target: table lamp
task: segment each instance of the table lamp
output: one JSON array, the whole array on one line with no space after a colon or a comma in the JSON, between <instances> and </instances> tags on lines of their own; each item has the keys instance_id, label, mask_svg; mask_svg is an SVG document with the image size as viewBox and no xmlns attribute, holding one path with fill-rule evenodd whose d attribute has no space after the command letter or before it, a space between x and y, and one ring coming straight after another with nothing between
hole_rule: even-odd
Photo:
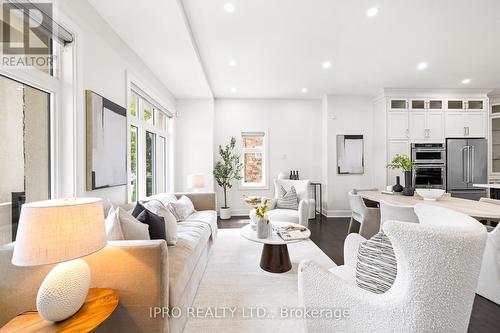
<instances>
[{"instance_id":1,"label":"table lamp","mask_svg":"<svg viewBox=\"0 0 500 333\"><path fill-rule=\"evenodd\" d=\"M95 198L77 198L73 199L60 199L27 203L22 206L12 261L15 266L33 266L58 263L48 274L43 281L38 291L36 302L37 309L40 316L49 321L60 321L68 318L77 312L83 304L89 290L91 278L89 265L80 258L102 249L107 243L105 233L103 209L101 199Z\"/></svg>"},{"instance_id":2,"label":"table lamp","mask_svg":"<svg viewBox=\"0 0 500 333\"><path fill-rule=\"evenodd\" d=\"M185 186L189 189L193 189L197 193L200 189L205 187L204 176L200 174L193 174L187 176L187 186Z\"/></svg>"}]
</instances>

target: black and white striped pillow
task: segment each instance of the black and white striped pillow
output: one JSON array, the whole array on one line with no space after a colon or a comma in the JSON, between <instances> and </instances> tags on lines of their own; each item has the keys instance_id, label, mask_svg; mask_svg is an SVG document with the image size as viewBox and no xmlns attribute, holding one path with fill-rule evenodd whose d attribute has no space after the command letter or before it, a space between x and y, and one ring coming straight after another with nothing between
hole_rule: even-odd
<instances>
[{"instance_id":1,"label":"black and white striped pillow","mask_svg":"<svg viewBox=\"0 0 500 333\"><path fill-rule=\"evenodd\" d=\"M276 203L277 208L286 209L298 210L298 197L294 186L292 185L287 193L283 186L280 187L279 192L279 196L277 200L277 205Z\"/></svg>"},{"instance_id":2,"label":"black and white striped pillow","mask_svg":"<svg viewBox=\"0 0 500 333\"><path fill-rule=\"evenodd\" d=\"M381 294L390 289L393 284L397 274L397 263L392 245L388 237L381 231L376 235L360 244L358 252L356 268L356 282L359 287L377 294Z\"/></svg>"}]
</instances>

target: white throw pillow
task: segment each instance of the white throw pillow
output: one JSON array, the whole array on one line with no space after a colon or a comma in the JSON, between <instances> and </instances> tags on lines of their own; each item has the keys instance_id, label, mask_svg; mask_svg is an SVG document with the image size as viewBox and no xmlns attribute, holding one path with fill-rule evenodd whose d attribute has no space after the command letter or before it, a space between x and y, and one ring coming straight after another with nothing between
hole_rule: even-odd
<instances>
[{"instance_id":1,"label":"white throw pillow","mask_svg":"<svg viewBox=\"0 0 500 333\"><path fill-rule=\"evenodd\" d=\"M123 235L125 240L150 240L149 229L148 225L140 222L133 217L130 213L121 208L118 208L118 214Z\"/></svg>"},{"instance_id":2,"label":"white throw pillow","mask_svg":"<svg viewBox=\"0 0 500 333\"><path fill-rule=\"evenodd\" d=\"M194 208L194 206L192 202L187 196L183 195L179 200L175 201L169 203L167 207L177 219L177 221L183 221L193 213L196 212Z\"/></svg>"},{"instance_id":3,"label":"white throw pillow","mask_svg":"<svg viewBox=\"0 0 500 333\"><path fill-rule=\"evenodd\" d=\"M170 193L161 193L148 197L144 200L139 200L142 202L147 202L155 200L159 200L166 208L167 204L173 201L176 201L177 199L174 194Z\"/></svg>"},{"instance_id":4,"label":"white throw pillow","mask_svg":"<svg viewBox=\"0 0 500 333\"><path fill-rule=\"evenodd\" d=\"M283 209L287 209L298 210L298 197L294 186L292 185L288 191L285 190L283 186L280 187L279 198L278 196L277 203L277 208Z\"/></svg>"},{"instance_id":5,"label":"white throw pillow","mask_svg":"<svg viewBox=\"0 0 500 333\"><path fill-rule=\"evenodd\" d=\"M105 220L105 223L106 237L108 241L119 240L124 240L124 236L121 227L117 209L113 207L111 207Z\"/></svg>"},{"instance_id":6,"label":"white throw pillow","mask_svg":"<svg viewBox=\"0 0 500 333\"><path fill-rule=\"evenodd\" d=\"M155 214L164 218L165 224L166 236L166 240L168 245L175 245L177 241L177 219L167 207L160 201L156 199L154 199L142 204L146 209Z\"/></svg>"}]
</instances>

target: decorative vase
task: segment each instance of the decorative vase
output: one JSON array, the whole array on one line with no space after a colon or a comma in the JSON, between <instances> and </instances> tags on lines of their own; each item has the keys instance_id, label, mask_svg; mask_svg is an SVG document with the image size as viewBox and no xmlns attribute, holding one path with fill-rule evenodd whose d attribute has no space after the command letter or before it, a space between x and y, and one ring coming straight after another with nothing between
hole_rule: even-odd
<instances>
[{"instance_id":1,"label":"decorative vase","mask_svg":"<svg viewBox=\"0 0 500 333\"><path fill-rule=\"evenodd\" d=\"M263 239L263 238L267 238L270 236L271 224L267 219L259 219L257 223L257 237Z\"/></svg>"},{"instance_id":2,"label":"decorative vase","mask_svg":"<svg viewBox=\"0 0 500 333\"><path fill-rule=\"evenodd\" d=\"M403 187L400 183L400 177L398 176L396 176L396 183L392 188L394 192L401 192L403 191Z\"/></svg>"},{"instance_id":3,"label":"decorative vase","mask_svg":"<svg viewBox=\"0 0 500 333\"><path fill-rule=\"evenodd\" d=\"M403 189L403 195L408 196L413 196L414 194L414 189L412 186L412 171L404 171L405 182L405 186Z\"/></svg>"}]
</instances>

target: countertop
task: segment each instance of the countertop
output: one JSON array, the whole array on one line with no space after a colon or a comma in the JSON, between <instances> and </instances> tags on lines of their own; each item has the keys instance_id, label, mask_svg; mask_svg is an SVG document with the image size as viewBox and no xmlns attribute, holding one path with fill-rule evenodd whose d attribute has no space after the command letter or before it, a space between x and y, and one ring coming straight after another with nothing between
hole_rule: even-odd
<instances>
[{"instance_id":1,"label":"countertop","mask_svg":"<svg viewBox=\"0 0 500 333\"><path fill-rule=\"evenodd\" d=\"M500 184L473 184L474 187L485 188L491 188L500 189Z\"/></svg>"}]
</instances>

